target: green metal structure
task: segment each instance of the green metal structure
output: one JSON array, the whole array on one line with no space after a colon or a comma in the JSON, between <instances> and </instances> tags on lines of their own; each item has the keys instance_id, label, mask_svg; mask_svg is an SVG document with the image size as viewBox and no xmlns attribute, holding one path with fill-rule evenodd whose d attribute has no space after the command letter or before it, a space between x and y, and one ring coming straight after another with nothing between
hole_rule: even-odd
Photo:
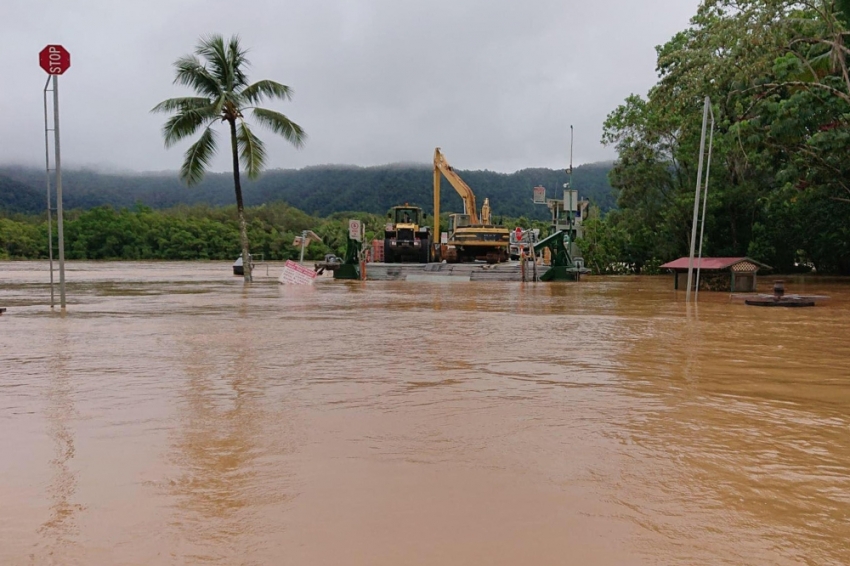
<instances>
[{"instance_id":1,"label":"green metal structure","mask_svg":"<svg viewBox=\"0 0 850 566\"><path fill-rule=\"evenodd\" d=\"M569 237L569 232L566 230L560 230L551 235L534 245L535 254L541 252L548 247L551 259L550 268L539 279L544 282L553 281L578 281L583 270L575 265L568 251L566 241Z\"/></svg>"},{"instance_id":2,"label":"green metal structure","mask_svg":"<svg viewBox=\"0 0 850 566\"><path fill-rule=\"evenodd\" d=\"M333 273L334 279L357 280L361 280L360 263L360 258L362 247L362 243L349 237L347 241L346 251L343 263Z\"/></svg>"}]
</instances>

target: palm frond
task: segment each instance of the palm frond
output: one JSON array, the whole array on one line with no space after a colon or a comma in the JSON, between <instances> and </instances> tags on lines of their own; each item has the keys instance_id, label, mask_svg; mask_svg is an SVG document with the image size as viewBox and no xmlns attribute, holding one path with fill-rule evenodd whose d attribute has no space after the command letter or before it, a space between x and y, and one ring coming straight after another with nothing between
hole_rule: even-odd
<instances>
[{"instance_id":1,"label":"palm frond","mask_svg":"<svg viewBox=\"0 0 850 566\"><path fill-rule=\"evenodd\" d=\"M244 89L240 94L249 104L256 104L261 102L267 98L272 99L276 98L286 100L290 100L293 93L292 89L287 86L271 80L262 80L252 84Z\"/></svg>"},{"instance_id":2,"label":"palm frond","mask_svg":"<svg viewBox=\"0 0 850 566\"><path fill-rule=\"evenodd\" d=\"M169 119L163 127L163 131L164 143L167 148L172 146L181 140L194 134L198 129L219 117L215 112L214 106L208 104L208 106L196 109L187 109L180 111Z\"/></svg>"},{"instance_id":3,"label":"palm frond","mask_svg":"<svg viewBox=\"0 0 850 566\"><path fill-rule=\"evenodd\" d=\"M175 77L174 84L178 84L191 87L198 93L210 97L217 97L221 93L223 85L203 66L198 58L190 55L182 57L176 61L174 65L177 71Z\"/></svg>"},{"instance_id":4,"label":"palm frond","mask_svg":"<svg viewBox=\"0 0 850 566\"><path fill-rule=\"evenodd\" d=\"M275 133L280 135L288 141L298 148L302 147L307 137L303 129L283 114L263 108L254 108L252 112L254 117L258 123Z\"/></svg>"},{"instance_id":5,"label":"palm frond","mask_svg":"<svg viewBox=\"0 0 850 566\"><path fill-rule=\"evenodd\" d=\"M247 58L247 49L242 48L240 44L240 39L237 34L231 37L228 47L228 55L229 65L232 70L233 76L233 88L238 90L248 84L245 72L250 66L250 62Z\"/></svg>"},{"instance_id":6,"label":"palm frond","mask_svg":"<svg viewBox=\"0 0 850 566\"><path fill-rule=\"evenodd\" d=\"M227 91L237 91L247 83L246 76L244 70L249 64L245 56L246 51L240 47L238 36L233 36L227 44L221 35L213 34L202 39L196 49L196 54L207 60L212 74L225 86Z\"/></svg>"},{"instance_id":7,"label":"palm frond","mask_svg":"<svg viewBox=\"0 0 850 566\"><path fill-rule=\"evenodd\" d=\"M199 109L212 104L210 98L196 97L179 97L165 100L154 107L151 112L156 113L160 112L164 113L194 109Z\"/></svg>"},{"instance_id":8,"label":"palm frond","mask_svg":"<svg viewBox=\"0 0 850 566\"><path fill-rule=\"evenodd\" d=\"M225 90L230 90L230 83L228 70L227 57L225 51L224 40L222 36L218 34L211 34L200 39L195 51L196 56L201 57L206 60L211 75L215 77Z\"/></svg>"},{"instance_id":9,"label":"palm frond","mask_svg":"<svg viewBox=\"0 0 850 566\"><path fill-rule=\"evenodd\" d=\"M237 129L237 143L240 153L240 159L248 174L249 178L253 179L257 178L265 163L266 157L266 153L264 145L260 139L256 137L245 122L242 120Z\"/></svg>"},{"instance_id":10,"label":"palm frond","mask_svg":"<svg viewBox=\"0 0 850 566\"><path fill-rule=\"evenodd\" d=\"M191 146L186 152L180 174L181 179L191 186L200 182L203 178L207 168L216 152L216 133L209 126L202 134L198 141Z\"/></svg>"}]
</instances>

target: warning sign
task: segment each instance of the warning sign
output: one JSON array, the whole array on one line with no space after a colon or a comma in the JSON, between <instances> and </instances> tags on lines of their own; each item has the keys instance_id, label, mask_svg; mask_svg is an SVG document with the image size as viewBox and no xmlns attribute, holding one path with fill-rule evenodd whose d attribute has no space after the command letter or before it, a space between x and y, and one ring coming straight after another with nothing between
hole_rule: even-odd
<instances>
[{"instance_id":1,"label":"warning sign","mask_svg":"<svg viewBox=\"0 0 850 566\"><path fill-rule=\"evenodd\" d=\"M536 204L546 204L546 191L545 187L540 186L536 186L533 190L533 202Z\"/></svg>"},{"instance_id":2,"label":"warning sign","mask_svg":"<svg viewBox=\"0 0 850 566\"><path fill-rule=\"evenodd\" d=\"M357 241L361 241L361 222L355 219L351 219L349 222L349 238Z\"/></svg>"},{"instance_id":3,"label":"warning sign","mask_svg":"<svg viewBox=\"0 0 850 566\"><path fill-rule=\"evenodd\" d=\"M279 279L279 284L298 284L302 285L307 284L313 284L317 276L317 272L312 269L304 267L293 261L287 259L282 273Z\"/></svg>"}]
</instances>

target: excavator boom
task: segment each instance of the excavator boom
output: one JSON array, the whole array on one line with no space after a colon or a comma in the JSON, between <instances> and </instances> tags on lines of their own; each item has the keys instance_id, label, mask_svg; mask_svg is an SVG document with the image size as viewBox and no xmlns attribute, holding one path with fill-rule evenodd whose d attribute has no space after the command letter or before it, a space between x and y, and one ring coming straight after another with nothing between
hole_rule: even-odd
<instances>
[{"instance_id":1,"label":"excavator boom","mask_svg":"<svg viewBox=\"0 0 850 566\"><path fill-rule=\"evenodd\" d=\"M489 200L485 199L479 215L476 205L476 199L472 190L449 165L438 147L434 154L434 238L440 237L440 186L443 175L461 197L464 204L464 214L450 215L450 225L445 244L441 241L437 257L450 262L484 260L491 264L506 260L510 237L508 230L502 226L491 226L491 211Z\"/></svg>"},{"instance_id":2,"label":"excavator boom","mask_svg":"<svg viewBox=\"0 0 850 566\"><path fill-rule=\"evenodd\" d=\"M474 193L471 189L460 177L447 162L444 155L441 153L440 148L436 148L434 155L434 169L435 197L439 198L440 173L446 178L463 200L464 206L464 213L469 215L471 224L476 225L481 224L476 207L476 201Z\"/></svg>"}]
</instances>

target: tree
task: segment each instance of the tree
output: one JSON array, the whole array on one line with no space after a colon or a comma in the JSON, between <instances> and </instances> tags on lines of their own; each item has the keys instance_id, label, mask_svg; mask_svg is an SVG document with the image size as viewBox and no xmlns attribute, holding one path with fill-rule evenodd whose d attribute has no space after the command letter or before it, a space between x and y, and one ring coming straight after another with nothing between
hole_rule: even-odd
<instances>
[{"instance_id":1,"label":"tree","mask_svg":"<svg viewBox=\"0 0 850 566\"><path fill-rule=\"evenodd\" d=\"M175 84L191 87L199 96L167 99L153 108L152 112L175 113L164 125L163 134L166 148L201 131L200 138L187 149L180 173L181 179L191 187L201 181L217 149L216 131L212 128L216 122L226 122L229 127L232 154L233 172L245 281L251 281L248 238L240 179L240 165L244 167L251 179L257 178L266 161L266 151L263 143L252 131L243 115L249 110L258 124L281 136L297 148L301 147L306 139L304 130L282 113L255 106L267 99L290 100L292 93L290 87L271 80L261 80L250 85L246 73L250 64L237 36L233 36L227 43L221 35L211 35L200 40L193 54L179 58L174 64L176 71Z\"/></svg>"},{"instance_id":2,"label":"tree","mask_svg":"<svg viewBox=\"0 0 850 566\"><path fill-rule=\"evenodd\" d=\"M631 96L605 121L603 142L615 146L619 155L609 178L618 195L619 211L606 216L598 228L614 233L619 229L628 235L623 239L613 238L618 261L632 263L639 269L655 257L666 261L684 253L688 246L698 154L703 97L710 96L716 120L704 246L708 255L728 256L748 254L786 273L799 268L796 264L814 264L821 273L850 273L850 230L845 229L850 202L850 165L846 158L850 142L850 50L846 48L849 0L703 0L689 27L658 48L658 82L645 97Z\"/></svg>"}]
</instances>

